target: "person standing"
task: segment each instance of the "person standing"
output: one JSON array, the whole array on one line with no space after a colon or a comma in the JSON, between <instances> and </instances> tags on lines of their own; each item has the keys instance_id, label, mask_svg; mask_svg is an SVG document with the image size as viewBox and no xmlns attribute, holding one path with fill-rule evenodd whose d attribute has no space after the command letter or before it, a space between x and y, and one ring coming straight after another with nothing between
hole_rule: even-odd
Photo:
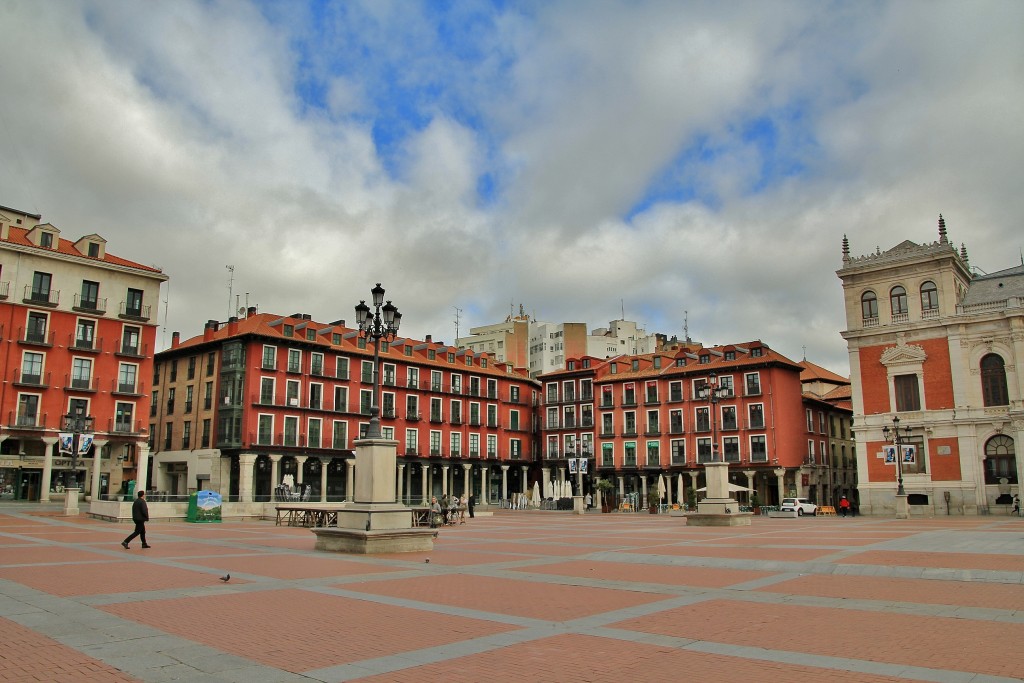
<instances>
[{"instance_id":1,"label":"person standing","mask_svg":"<svg viewBox=\"0 0 1024 683\"><path fill-rule=\"evenodd\" d=\"M133 504L132 509L132 518L135 525L135 531L125 539L121 544L125 549L129 549L129 543L137 536L141 537L142 544L142 548L147 549L151 547L146 540L146 532L145 523L149 520L148 505L145 499L145 489L138 491L138 497Z\"/></svg>"},{"instance_id":2,"label":"person standing","mask_svg":"<svg viewBox=\"0 0 1024 683\"><path fill-rule=\"evenodd\" d=\"M1019 495L1014 495L1013 500L1013 510L1012 514L1019 516L1020 514L1020 499Z\"/></svg>"},{"instance_id":3,"label":"person standing","mask_svg":"<svg viewBox=\"0 0 1024 683\"><path fill-rule=\"evenodd\" d=\"M470 518L474 518L475 495L470 494L468 498L467 506Z\"/></svg>"}]
</instances>

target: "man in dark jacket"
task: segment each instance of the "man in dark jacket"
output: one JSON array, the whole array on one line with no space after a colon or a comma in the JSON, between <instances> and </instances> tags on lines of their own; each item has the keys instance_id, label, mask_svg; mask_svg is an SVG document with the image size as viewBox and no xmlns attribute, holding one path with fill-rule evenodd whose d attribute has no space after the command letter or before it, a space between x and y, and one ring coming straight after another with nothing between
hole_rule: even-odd
<instances>
[{"instance_id":1,"label":"man in dark jacket","mask_svg":"<svg viewBox=\"0 0 1024 683\"><path fill-rule=\"evenodd\" d=\"M135 525L135 531L125 539L121 544L125 549L129 549L129 544L136 536L140 536L142 541L142 548L146 549L152 547L146 543L146 532L145 523L149 520L148 507L145 497L145 490L140 490L132 508L132 518Z\"/></svg>"},{"instance_id":2,"label":"man in dark jacket","mask_svg":"<svg viewBox=\"0 0 1024 683\"><path fill-rule=\"evenodd\" d=\"M470 518L474 518L475 496L471 494L468 498L468 505L467 505Z\"/></svg>"}]
</instances>

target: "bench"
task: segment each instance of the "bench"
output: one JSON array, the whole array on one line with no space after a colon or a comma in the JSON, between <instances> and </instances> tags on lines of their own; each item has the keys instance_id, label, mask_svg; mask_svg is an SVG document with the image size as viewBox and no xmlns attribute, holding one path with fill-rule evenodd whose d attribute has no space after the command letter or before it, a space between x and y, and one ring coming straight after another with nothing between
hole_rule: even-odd
<instances>
[{"instance_id":1,"label":"bench","mask_svg":"<svg viewBox=\"0 0 1024 683\"><path fill-rule=\"evenodd\" d=\"M830 516L836 516L836 510L834 506L820 506L817 510L817 515Z\"/></svg>"}]
</instances>

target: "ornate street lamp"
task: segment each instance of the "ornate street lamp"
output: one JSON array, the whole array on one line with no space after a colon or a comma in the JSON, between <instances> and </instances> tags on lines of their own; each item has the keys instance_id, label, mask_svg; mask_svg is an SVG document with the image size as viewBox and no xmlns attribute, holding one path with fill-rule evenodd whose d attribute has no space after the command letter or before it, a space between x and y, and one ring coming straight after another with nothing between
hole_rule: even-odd
<instances>
[{"instance_id":1,"label":"ornate street lamp","mask_svg":"<svg viewBox=\"0 0 1024 683\"><path fill-rule=\"evenodd\" d=\"M378 283L371 291L373 304L372 310L363 299L355 308L357 325L360 333L372 340L374 345L373 390L370 411L371 417L366 436L369 440L381 438L380 419L380 369L380 340L390 341L394 339L398 331L402 315L390 300L384 303L384 288Z\"/></svg>"},{"instance_id":2,"label":"ornate street lamp","mask_svg":"<svg viewBox=\"0 0 1024 683\"><path fill-rule=\"evenodd\" d=\"M711 371L707 382L699 386L697 393L698 399L708 402L712 435L712 448L711 461L719 461L718 456L718 447L716 429L716 422L715 415L717 403L723 398L728 396L729 388L718 385L717 374Z\"/></svg>"},{"instance_id":3,"label":"ornate street lamp","mask_svg":"<svg viewBox=\"0 0 1024 683\"><path fill-rule=\"evenodd\" d=\"M70 432L71 440L70 446L71 466L71 479L69 488L78 488L77 479L77 464L83 436L89 437L91 446L91 433L93 429L94 417L86 415L84 405L77 403L71 412L63 416L63 424L65 432Z\"/></svg>"},{"instance_id":4,"label":"ornate street lamp","mask_svg":"<svg viewBox=\"0 0 1024 683\"><path fill-rule=\"evenodd\" d=\"M900 424L900 420L898 416L894 416L892 421L894 426L891 430L887 425L883 427L883 435L886 440L894 444L896 448L896 454L897 478L898 486L896 496L902 496L906 495L904 488L902 466L903 456L902 447L904 440L910 436L911 432L911 427L906 425L903 429L901 434Z\"/></svg>"}]
</instances>

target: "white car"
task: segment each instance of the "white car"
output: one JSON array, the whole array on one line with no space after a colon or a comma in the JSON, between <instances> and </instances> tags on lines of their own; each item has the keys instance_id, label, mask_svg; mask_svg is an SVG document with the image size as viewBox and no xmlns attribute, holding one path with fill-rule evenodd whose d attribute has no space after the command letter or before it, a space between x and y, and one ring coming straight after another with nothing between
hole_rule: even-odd
<instances>
[{"instance_id":1,"label":"white car","mask_svg":"<svg viewBox=\"0 0 1024 683\"><path fill-rule=\"evenodd\" d=\"M816 515L817 505L809 500L804 498L783 498L780 508L781 511L796 511L799 517L805 514Z\"/></svg>"}]
</instances>

